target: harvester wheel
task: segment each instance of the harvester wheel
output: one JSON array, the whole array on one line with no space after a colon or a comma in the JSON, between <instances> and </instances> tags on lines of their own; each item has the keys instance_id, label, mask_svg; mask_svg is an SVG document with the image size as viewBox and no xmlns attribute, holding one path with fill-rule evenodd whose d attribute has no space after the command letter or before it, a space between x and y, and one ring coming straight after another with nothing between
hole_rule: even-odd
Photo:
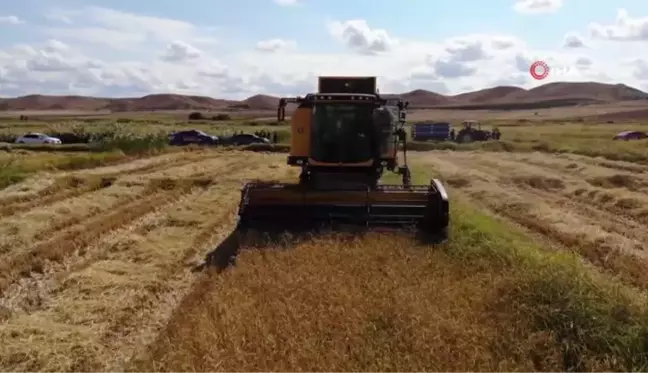
<instances>
[{"instance_id":1,"label":"harvester wheel","mask_svg":"<svg viewBox=\"0 0 648 373\"><path fill-rule=\"evenodd\" d=\"M432 232L428 231L421 231L419 235L419 239L422 243L427 244L439 244L444 242L449 239L449 231L448 227L445 227Z\"/></svg>"},{"instance_id":2,"label":"harvester wheel","mask_svg":"<svg viewBox=\"0 0 648 373\"><path fill-rule=\"evenodd\" d=\"M448 237L450 217L449 216L449 205L448 196L444 186L437 178L430 181L430 190L437 192L430 194L428 202L426 214L421 224L419 232L420 239L426 243L440 243L446 241Z\"/></svg>"}]
</instances>

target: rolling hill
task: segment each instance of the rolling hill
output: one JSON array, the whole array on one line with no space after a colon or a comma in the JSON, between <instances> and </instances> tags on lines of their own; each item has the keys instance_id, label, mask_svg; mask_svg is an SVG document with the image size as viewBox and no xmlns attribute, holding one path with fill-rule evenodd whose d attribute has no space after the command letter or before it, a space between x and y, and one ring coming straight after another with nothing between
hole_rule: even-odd
<instances>
[{"instance_id":1,"label":"rolling hill","mask_svg":"<svg viewBox=\"0 0 648 373\"><path fill-rule=\"evenodd\" d=\"M512 86L501 86L449 96L420 89L400 94L390 94L389 96L398 96L409 101L412 108L484 109L525 109L611 102L648 99L648 93L623 84L608 84L592 82L558 82L542 85L529 90ZM240 101L228 100L208 97L172 94L152 94L137 98L118 98L71 96L54 96L36 94L21 97L0 99L0 110L7 111L71 110L76 111L92 111L107 110L115 112L136 111L208 110L224 111L253 110L273 110L279 101L277 97L259 94Z\"/></svg>"}]
</instances>

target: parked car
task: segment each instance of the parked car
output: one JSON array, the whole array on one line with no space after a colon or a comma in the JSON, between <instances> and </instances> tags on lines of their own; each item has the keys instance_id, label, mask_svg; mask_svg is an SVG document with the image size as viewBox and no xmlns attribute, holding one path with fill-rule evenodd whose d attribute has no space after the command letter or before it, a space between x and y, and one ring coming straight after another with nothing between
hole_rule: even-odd
<instances>
[{"instance_id":1,"label":"parked car","mask_svg":"<svg viewBox=\"0 0 648 373\"><path fill-rule=\"evenodd\" d=\"M217 145L219 142L219 137L210 135L198 130L187 130L173 133L169 136L169 144L178 146L183 145L195 144L202 145Z\"/></svg>"},{"instance_id":2,"label":"parked car","mask_svg":"<svg viewBox=\"0 0 648 373\"><path fill-rule=\"evenodd\" d=\"M228 138L226 142L231 145L246 145L258 143L264 144L268 144L270 143L269 139L259 136L252 134L238 134L232 136Z\"/></svg>"},{"instance_id":3,"label":"parked car","mask_svg":"<svg viewBox=\"0 0 648 373\"><path fill-rule=\"evenodd\" d=\"M640 131L625 131L618 134L614 137L614 140L636 140L643 139L648 137L648 134L644 132Z\"/></svg>"},{"instance_id":4,"label":"parked car","mask_svg":"<svg viewBox=\"0 0 648 373\"><path fill-rule=\"evenodd\" d=\"M59 138L53 137L40 133L28 133L15 139L15 143L24 144L60 144L63 142Z\"/></svg>"}]
</instances>

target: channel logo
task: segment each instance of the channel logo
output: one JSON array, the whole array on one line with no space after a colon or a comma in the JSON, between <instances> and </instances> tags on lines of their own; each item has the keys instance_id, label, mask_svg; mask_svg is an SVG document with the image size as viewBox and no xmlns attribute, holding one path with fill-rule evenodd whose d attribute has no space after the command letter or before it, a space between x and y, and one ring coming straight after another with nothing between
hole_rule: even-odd
<instances>
[{"instance_id":1,"label":"channel logo","mask_svg":"<svg viewBox=\"0 0 648 373\"><path fill-rule=\"evenodd\" d=\"M550 70L548 64L541 60L539 60L532 63L529 69L530 74L534 79L538 80L542 80L548 77Z\"/></svg>"}]
</instances>

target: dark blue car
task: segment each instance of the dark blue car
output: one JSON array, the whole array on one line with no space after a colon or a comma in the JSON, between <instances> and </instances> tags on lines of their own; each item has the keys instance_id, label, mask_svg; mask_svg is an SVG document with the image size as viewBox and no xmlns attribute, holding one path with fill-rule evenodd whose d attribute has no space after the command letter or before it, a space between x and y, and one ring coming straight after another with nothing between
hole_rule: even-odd
<instances>
[{"instance_id":1,"label":"dark blue car","mask_svg":"<svg viewBox=\"0 0 648 373\"><path fill-rule=\"evenodd\" d=\"M217 145L219 142L219 137L210 135L198 130L187 130L174 133L169 136L169 144L178 146L183 145L197 144L200 145Z\"/></svg>"}]
</instances>

